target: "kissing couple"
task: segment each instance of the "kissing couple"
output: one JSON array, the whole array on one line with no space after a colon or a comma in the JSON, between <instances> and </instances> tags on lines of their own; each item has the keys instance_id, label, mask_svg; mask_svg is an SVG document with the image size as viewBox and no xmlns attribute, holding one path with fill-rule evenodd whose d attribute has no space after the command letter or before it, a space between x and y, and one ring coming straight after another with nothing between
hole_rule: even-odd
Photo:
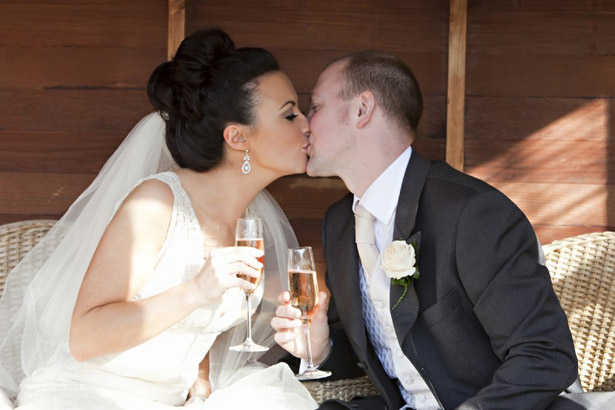
<instances>
[{"instance_id":1,"label":"kissing couple","mask_svg":"<svg viewBox=\"0 0 615 410\"><path fill-rule=\"evenodd\" d=\"M19 410L91 409L314 409L318 406L287 364L302 368L308 352L301 328L301 311L290 304L287 283L286 252L298 244L287 218L264 188L282 176L307 172L311 176L340 176L351 193L329 208L323 222L323 242L331 300L323 291L312 322L311 343L314 363L340 379L367 373L381 395L322 403L321 408L406 409L567 409L602 408L608 397L563 392L578 378L576 358L566 318L553 291L547 269L539 263L539 250L532 227L521 211L499 191L438 161L423 159L412 147L423 106L419 85L407 65L393 55L376 51L356 52L336 59L323 70L313 91L308 116L300 111L297 93L271 53L261 48L238 48L224 31L213 29L195 32L183 41L173 59L156 67L146 87L155 111L137 124L94 180L34 250L10 273L0 308L12 320L0 323L0 387ZM258 215L264 224L264 249L235 245L237 221L247 215ZM244 340L248 316L254 342L271 348L277 342L289 355L266 367L264 353L230 350ZM11 298L24 301L16 308L6 302ZM27 278L27 285L20 285L15 278Z\"/></svg>"}]
</instances>

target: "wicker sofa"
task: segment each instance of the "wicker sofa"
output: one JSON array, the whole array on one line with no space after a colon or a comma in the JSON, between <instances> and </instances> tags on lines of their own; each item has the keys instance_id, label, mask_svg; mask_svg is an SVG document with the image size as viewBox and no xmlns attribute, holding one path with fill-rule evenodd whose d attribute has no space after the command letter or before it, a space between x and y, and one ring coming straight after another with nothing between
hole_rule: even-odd
<instances>
[{"instance_id":1,"label":"wicker sofa","mask_svg":"<svg viewBox=\"0 0 615 410\"><path fill-rule=\"evenodd\" d=\"M554 242L543 247L555 290L567 315L573 336L579 362L579 370L582 386L587 391L615 391L615 287L615 232L600 232L577 236ZM46 233L54 224L54 220L31 220L0 225L0 292L3 288L7 274ZM318 403L334 397L349 401L352 397L377 394L376 390L366 377L356 379L318 382L314 381L304 383Z\"/></svg>"}]
</instances>

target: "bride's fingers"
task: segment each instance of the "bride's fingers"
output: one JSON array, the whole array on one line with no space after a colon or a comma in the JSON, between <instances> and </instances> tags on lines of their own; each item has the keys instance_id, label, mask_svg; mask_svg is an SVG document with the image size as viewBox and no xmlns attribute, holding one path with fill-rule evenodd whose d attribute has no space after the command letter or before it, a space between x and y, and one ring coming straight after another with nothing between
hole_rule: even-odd
<instances>
[{"instance_id":1,"label":"bride's fingers","mask_svg":"<svg viewBox=\"0 0 615 410\"><path fill-rule=\"evenodd\" d=\"M258 249L253 247L241 246L229 246L231 247L215 248L210 251L210 256L221 257L236 254L243 254L257 258L263 256L264 251Z\"/></svg>"},{"instance_id":2,"label":"bride's fingers","mask_svg":"<svg viewBox=\"0 0 615 410\"><path fill-rule=\"evenodd\" d=\"M252 252L229 251L229 252L217 254L211 259L215 263L230 263L239 261L245 263L258 269L262 268L263 264L257 259L259 255ZM249 248L245 247L244 250L252 250L258 252L262 257L262 251L254 248Z\"/></svg>"},{"instance_id":3,"label":"bride's fingers","mask_svg":"<svg viewBox=\"0 0 615 410\"><path fill-rule=\"evenodd\" d=\"M253 283L238 276L233 276L229 284L230 286L228 287L238 287L248 291L252 291L256 289L256 287Z\"/></svg>"},{"instance_id":4,"label":"bride's fingers","mask_svg":"<svg viewBox=\"0 0 615 410\"><path fill-rule=\"evenodd\" d=\"M228 272L232 275L236 276L242 274L255 278L260 277L261 273L260 268L256 269L242 262L235 262L228 265Z\"/></svg>"}]
</instances>

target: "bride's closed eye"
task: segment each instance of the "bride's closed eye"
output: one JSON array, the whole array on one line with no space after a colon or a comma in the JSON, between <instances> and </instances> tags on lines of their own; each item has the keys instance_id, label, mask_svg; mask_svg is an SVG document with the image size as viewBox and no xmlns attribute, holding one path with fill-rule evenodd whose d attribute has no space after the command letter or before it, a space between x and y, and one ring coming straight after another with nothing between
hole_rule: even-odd
<instances>
[{"instance_id":1,"label":"bride's closed eye","mask_svg":"<svg viewBox=\"0 0 615 410\"><path fill-rule=\"evenodd\" d=\"M298 115L293 113L291 114L284 117L284 118L288 120L289 121L293 121L296 117L297 119Z\"/></svg>"}]
</instances>

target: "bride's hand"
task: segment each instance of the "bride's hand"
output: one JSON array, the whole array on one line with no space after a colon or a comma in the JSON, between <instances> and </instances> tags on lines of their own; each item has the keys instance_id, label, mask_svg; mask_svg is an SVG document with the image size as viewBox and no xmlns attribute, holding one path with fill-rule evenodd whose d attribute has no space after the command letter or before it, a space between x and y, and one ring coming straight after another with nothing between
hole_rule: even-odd
<instances>
[{"instance_id":1,"label":"bride's hand","mask_svg":"<svg viewBox=\"0 0 615 410\"><path fill-rule=\"evenodd\" d=\"M263 255L263 251L250 247L234 247L218 248L211 250L210 254L198 275L193 279L196 283L195 289L201 305L207 304L217 300L229 289L235 287L239 287L245 290L255 290L255 285L237 275L244 274L257 279L261 275L262 264L256 259Z\"/></svg>"},{"instance_id":2,"label":"bride's hand","mask_svg":"<svg viewBox=\"0 0 615 410\"><path fill-rule=\"evenodd\" d=\"M307 360L307 348L304 333L301 328L302 323L300 310L290 305L290 294L286 290L277 297L281 305L276 310L276 316L271 320L271 324L276 332L274 336L275 341L283 348L296 357ZM315 314L312 319L310 329L312 351L314 364L318 365L327 357L330 348L328 319L327 317L328 297L325 292L319 292L319 303Z\"/></svg>"}]
</instances>

